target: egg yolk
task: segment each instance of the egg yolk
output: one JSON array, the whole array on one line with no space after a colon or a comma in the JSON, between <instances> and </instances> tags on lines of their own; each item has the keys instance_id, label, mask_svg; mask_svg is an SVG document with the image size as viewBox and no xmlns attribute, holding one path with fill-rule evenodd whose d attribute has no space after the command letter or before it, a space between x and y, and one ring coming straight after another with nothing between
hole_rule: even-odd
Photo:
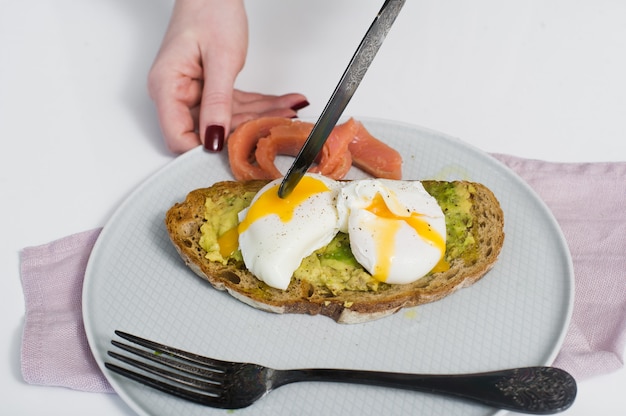
<instances>
[{"instance_id":1,"label":"egg yolk","mask_svg":"<svg viewBox=\"0 0 626 416\"><path fill-rule=\"evenodd\" d=\"M220 254L225 259L238 249L238 237L239 235L237 227L235 226L226 231L225 233L218 237L217 242L219 246Z\"/></svg>"},{"instance_id":2,"label":"egg yolk","mask_svg":"<svg viewBox=\"0 0 626 416\"><path fill-rule=\"evenodd\" d=\"M395 251L394 247L395 235L401 225L400 221L404 221L417 232L416 233L439 249L441 255L438 263L432 271L440 271L447 270L448 265L443 258L445 251L445 241L439 233L431 228L427 221L421 218L422 216L417 213L413 213L408 217L400 217L390 211L381 194L377 193L366 210L382 219L391 220L383 227L379 227L379 238L377 241L378 260L373 275L373 277L380 281L385 281L391 266L391 262Z\"/></svg>"},{"instance_id":3,"label":"egg yolk","mask_svg":"<svg viewBox=\"0 0 626 416\"><path fill-rule=\"evenodd\" d=\"M316 194L328 191L330 190L324 182L318 179L308 176L304 176L290 194L284 198L278 197L278 192L279 184L270 188L260 195L256 201L250 206L245 218L239 225L238 230L239 234L245 232L254 222L263 217L273 214L277 215L282 222L289 222L292 218L295 209L307 199Z\"/></svg>"}]
</instances>

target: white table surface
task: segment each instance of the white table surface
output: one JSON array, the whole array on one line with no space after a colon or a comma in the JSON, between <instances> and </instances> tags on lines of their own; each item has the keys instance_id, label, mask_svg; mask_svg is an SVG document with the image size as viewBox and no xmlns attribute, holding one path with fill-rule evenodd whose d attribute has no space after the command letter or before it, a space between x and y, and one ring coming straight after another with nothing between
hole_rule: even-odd
<instances>
[{"instance_id":1,"label":"white table surface","mask_svg":"<svg viewBox=\"0 0 626 416\"><path fill-rule=\"evenodd\" d=\"M0 156L1 214L2 222L0 264L4 287L0 295L0 331L5 334L0 345L0 386L3 415L130 415L134 413L115 395L78 392L63 388L26 385L20 373L20 354L24 307L19 271L19 252L23 247L41 244L73 233L105 225L112 212L137 185L174 158L164 148L152 103L146 93L146 76L170 15L171 0L0 0L0 139L4 144ZM614 0L558 0L464 1L409 0L345 114L391 119L412 123L453 135L484 150L532 158L566 162L626 161L626 2ZM238 88L273 93L298 91L307 95L312 105L300 112L303 117L317 117L335 86L344 67L383 1L361 0L249 0L248 5L251 38L248 62L238 81ZM626 369L579 383L579 398L566 415L618 415L626 408Z\"/></svg>"}]
</instances>

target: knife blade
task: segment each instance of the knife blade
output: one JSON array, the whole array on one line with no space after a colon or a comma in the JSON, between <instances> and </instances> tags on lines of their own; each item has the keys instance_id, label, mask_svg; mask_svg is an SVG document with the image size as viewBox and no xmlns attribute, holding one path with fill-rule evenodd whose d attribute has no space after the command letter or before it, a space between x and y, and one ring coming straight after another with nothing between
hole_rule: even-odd
<instances>
[{"instance_id":1,"label":"knife blade","mask_svg":"<svg viewBox=\"0 0 626 416\"><path fill-rule=\"evenodd\" d=\"M290 194L314 161L353 95L360 83L404 4L406 0L386 0L358 46L331 97L308 137L282 181L278 191L279 197L284 198Z\"/></svg>"}]
</instances>

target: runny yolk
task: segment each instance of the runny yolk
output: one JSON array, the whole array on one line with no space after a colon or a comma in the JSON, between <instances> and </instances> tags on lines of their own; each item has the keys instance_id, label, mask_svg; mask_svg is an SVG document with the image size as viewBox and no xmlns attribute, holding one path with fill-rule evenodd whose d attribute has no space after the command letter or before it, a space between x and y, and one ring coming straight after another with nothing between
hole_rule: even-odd
<instances>
[{"instance_id":1,"label":"runny yolk","mask_svg":"<svg viewBox=\"0 0 626 416\"><path fill-rule=\"evenodd\" d=\"M310 197L318 193L329 191L328 186L320 180L312 177L304 176L298 184L288 196L284 198L278 197L278 184L270 188L266 191L250 206L245 218L238 226L238 231L240 235L247 230L249 226L259 219L266 216L273 214L277 215L282 222L288 222L292 219L294 211L300 204Z\"/></svg>"},{"instance_id":2,"label":"runny yolk","mask_svg":"<svg viewBox=\"0 0 626 416\"><path fill-rule=\"evenodd\" d=\"M438 263L433 269L434 272L447 270L450 267L444 259L445 247L445 240L438 232L431 228L427 221L423 220L421 215L417 213L413 213L408 217L400 217L390 211L381 194L378 192L366 210L383 219L388 220L385 226L377 227L377 244L378 260L373 275L374 278L380 281L385 281L391 266L391 262L394 255L395 249L394 244L395 240L395 236L401 225L401 221L405 222L416 231L417 234L440 250L440 258Z\"/></svg>"},{"instance_id":3,"label":"runny yolk","mask_svg":"<svg viewBox=\"0 0 626 416\"><path fill-rule=\"evenodd\" d=\"M217 241L222 258L226 258L236 251L238 247L238 238L239 234L236 225L225 232L225 233L218 237Z\"/></svg>"}]
</instances>

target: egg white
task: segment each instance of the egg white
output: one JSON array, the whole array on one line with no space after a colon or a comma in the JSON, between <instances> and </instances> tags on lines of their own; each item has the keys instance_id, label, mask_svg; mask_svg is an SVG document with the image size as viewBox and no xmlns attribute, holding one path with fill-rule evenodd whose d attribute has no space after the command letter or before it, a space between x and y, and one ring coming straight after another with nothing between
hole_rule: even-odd
<instances>
[{"instance_id":1,"label":"egg white","mask_svg":"<svg viewBox=\"0 0 626 416\"><path fill-rule=\"evenodd\" d=\"M246 267L258 278L273 287L284 290L288 287L293 273L299 266L302 260L316 250L328 244L338 232L338 215L336 207L336 200L340 186L338 182L320 175L307 173L306 177L321 181L328 187L327 191L312 194L299 204L293 205L289 198L295 193L304 191L302 181L288 198L274 200L274 206L262 207L267 210L267 214L257 219L249 225L247 229L239 234L239 244ZM249 208L239 212L239 222L243 222L250 210L266 192L275 192L282 179L277 179L264 186L255 196ZM277 213L283 210L291 212L292 216L288 221L283 221Z\"/></svg>"},{"instance_id":2,"label":"egg white","mask_svg":"<svg viewBox=\"0 0 626 416\"><path fill-rule=\"evenodd\" d=\"M348 233L353 254L358 262L377 279L394 284L410 283L426 275L440 260L443 253L433 242L421 235L403 219L418 214L445 242L446 231L444 214L437 202L424 188L420 181L399 181L379 179L352 181L343 187L338 197L339 230ZM382 218L367 210L378 193L395 218Z\"/></svg>"}]
</instances>

